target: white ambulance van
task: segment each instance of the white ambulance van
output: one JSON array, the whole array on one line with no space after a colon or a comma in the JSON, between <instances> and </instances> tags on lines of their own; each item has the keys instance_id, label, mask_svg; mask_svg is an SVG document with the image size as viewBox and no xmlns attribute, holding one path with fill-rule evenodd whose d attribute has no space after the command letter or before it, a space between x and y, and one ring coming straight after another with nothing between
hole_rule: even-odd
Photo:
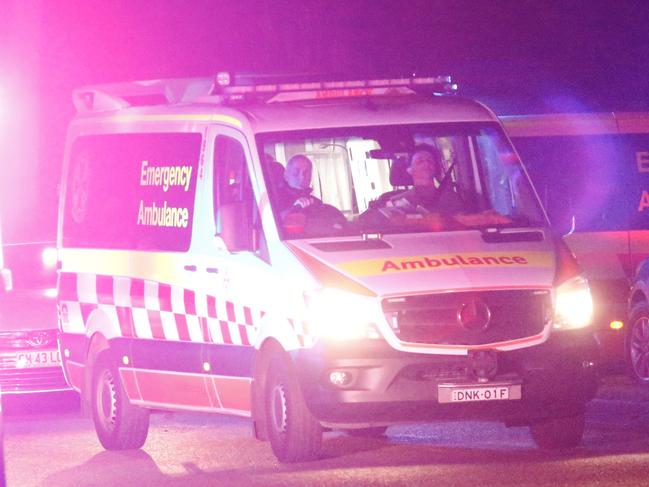
<instances>
[{"instance_id":1,"label":"white ambulance van","mask_svg":"<svg viewBox=\"0 0 649 487\"><path fill-rule=\"evenodd\" d=\"M589 328L592 306L589 288L568 249L553 234L528 177L495 115L479 103L456 97L449 77L261 84L222 73L213 79L166 80L87 87L73 93L78 114L70 124L64 164L58 228L60 344L67 379L90 407L99 439L107 449L140 448L146 440L151 409L200 411L250 416L256 438L269 441L278 460L288 462L317 458L324 430L342 429L354 434L381 435L390 424L446 419L487 418L513 425L528 425L539 447L560 448L578 445L583 434L585 405L596 393L595 343ZM463 206L452 211L382 204L413 184L405 167L421 143L438 152L436 190L450 192ZM312 161L311 205L282 207L287 186L282 173L288 160L299 154Z\"/></svg>"},{"instance_id":2,"label":"white ambulance van","mask_svg":"<svg viewBox=\"0 0 649 487\"><path fill-rule=\"evenodd\" d=\"M629 350L628 341L634 323L627 321L627 304L630 298L631 283L640 262L649 256L649 113L581 113L502 116L506 130L525 164L553 226L564 238L577 259L590 285L594 303L594 331L601 348L600 362L608 368L622 363ZM646 299L641 292L631 298L632 306ZM632 367L633 375L640 373ZM649 378L644 371L643 380Z\"/></svg>"}]
</instances>

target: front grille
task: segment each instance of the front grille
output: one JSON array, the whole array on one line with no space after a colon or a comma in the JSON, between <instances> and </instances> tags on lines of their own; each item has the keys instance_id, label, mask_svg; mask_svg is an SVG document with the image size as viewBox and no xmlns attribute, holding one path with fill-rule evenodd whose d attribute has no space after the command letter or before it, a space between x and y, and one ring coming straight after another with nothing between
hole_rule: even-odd
<instances>
[{"instance_id":1,"label":"front grille","mask_svg":"<svg viewBox=\"0 0 649 487\"><path fill-rule=\"evenodd\" d=\"M477 345L510 340L531 336L540 333L551 318L551 296L548 290L508 290L504 291L458 292L401 297L387 299L382 302L383 311L394 333L401 341L424 344ZM469 303L479 302L488 307L490 314L490 318L487 325L478 329L463 326L458 318L458 311Z\"/></svg>"},{"instance_id":2,"label":"front grille","mask_svg":"<svg viewBox=\"0 0 649 487\"><path fill-rule=\"evenodd\" d=\"M57 329L41 329L37 330L7 331L0 332L0 350L13 349L49 349L57 346Z\"/></svg>"}]
</instances>

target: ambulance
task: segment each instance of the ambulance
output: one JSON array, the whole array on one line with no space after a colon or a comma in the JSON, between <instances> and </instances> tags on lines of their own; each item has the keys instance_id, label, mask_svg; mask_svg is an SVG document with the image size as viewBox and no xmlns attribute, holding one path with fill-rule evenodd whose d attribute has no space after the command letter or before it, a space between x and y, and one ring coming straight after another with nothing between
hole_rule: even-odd
<instances>
[{"instance_id":1,"label":"ambulance","mask_svg":"<svg viewBox=\"0 0 649 487\"><path fill-rule=\"evenodd\" d=\"M631 285L641 262L649 256L649 114L640 112L601 112L597 113L567 113L503 116L501 120L524 162L555 230L562 235L579 262L591 288L595 305L593 327L601 351L600 362L607 369L616 368L627 359L630 374L641 381L647 381L649 371L633 366L630 356L633 332L643 321L634 318L626 311L647 300L641 292L631 294Z\"/></svg>"},{"instance_id":2,"label":"ambulance","mask_svg":"<svg viewBox=\"0 0 649 487\"><path fill-rule=\"evenodd\" d=\"M459 97L450 77L325 81L244 77L221 72L214 77L123 83L81 88L72 94L77 112L69 127L61 188L58 230L60 346L66 377L91 411L99 440L106 449L139 449L146 441L151 410L201 411L249 417L255 438L268 441L280 462L317 459L325 431L342 430L351 435L383 435L389 426L401 423L481 418L529 428L541 448L564 448L578 445L584 432L584 407L596 392L596 350L590 326L592 303L589 287L567 247L554 235L527 174L495 114L479 103ZM438 191L451 191L463 204L462 212L430 211L420 207L383 212L382 197L411 188L408 160L422 143L439 152ZM312 162L312 205L281 208L285 165L296 154Z\"/></svg>"}]
</instances>

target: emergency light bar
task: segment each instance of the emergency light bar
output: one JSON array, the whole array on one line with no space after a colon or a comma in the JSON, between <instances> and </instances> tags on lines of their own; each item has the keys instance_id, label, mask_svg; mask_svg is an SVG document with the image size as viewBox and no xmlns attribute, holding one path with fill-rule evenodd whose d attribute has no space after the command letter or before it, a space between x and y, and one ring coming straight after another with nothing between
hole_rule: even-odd
<instances>
[{"instance_id":1,"label":"emergency light bar","mask_svg":"<svg viewBox=\"0 0 649 487\"><path fill-rule=\"evenodd\" d=\"M92 86L73 91L73 101L79 113L106 110L116 110L131 106L174 104L196 102L221 104L249 100L254 100L268 103L320 99L377 96L411 95L417 93L424 93L436 95L454 95L459 87L452 81L451 76L417 77L386 79L265 83L258 83L254 81L266 81L269 77L234 76L226 72L221 72L212 78L194 78L141 81Z\"/></svg>"}]
</instances>

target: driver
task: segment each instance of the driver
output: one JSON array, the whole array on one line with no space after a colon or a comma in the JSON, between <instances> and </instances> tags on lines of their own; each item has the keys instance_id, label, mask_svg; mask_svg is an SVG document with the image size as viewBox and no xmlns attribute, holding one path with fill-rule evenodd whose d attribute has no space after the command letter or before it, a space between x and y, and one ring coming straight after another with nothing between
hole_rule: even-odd
<instances>
[{"instance_id":1,"label":"driver","mask_svg":"<svg viewBox=\"0 0 649 487\"><path fill-rule=\"evenodd\" d=\"M290 158L287 163L284 173L284 182L283 186L280 190L278 196L278 205L280 213L283 217L295 207L303 209L315 204L322 204L321 200L311 195L312 162L308 157L302 154L297 154Z\"/></svg>"}]
</instances>

